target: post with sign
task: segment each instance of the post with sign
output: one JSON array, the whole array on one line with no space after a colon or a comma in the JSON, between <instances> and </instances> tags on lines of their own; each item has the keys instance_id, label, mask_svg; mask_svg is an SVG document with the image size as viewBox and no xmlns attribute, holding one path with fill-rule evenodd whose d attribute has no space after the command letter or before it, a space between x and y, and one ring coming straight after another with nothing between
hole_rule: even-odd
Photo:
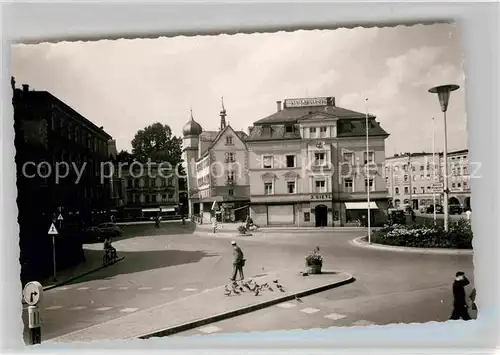
<instances>
[{"instance_id":1,"label":"post with sign","mask_svg":"<svg viewBox=\"0 0 500 355\"><path fill-rule=\"evenodd\" d=\"M52 236L53 252L53 278L55 282L57 280L56 275L56 253L55 240L55 236L58 235L58 232L54 224L55 223L52 223L49 229L48 234Z\"/></svg>"},{"instance_id":2,"label":"post with sign","mask_svg":"<svg viewBox=\"0 0 500 355\"><path fill-rule=\"evenodd\" d=\"M39 344L41 343L41 325L40 312L38 304L39 304L42 298L43 288L39 282L33 281L26 284L23 290L23 297L25 301L28 305L28 323L30 331L30 341L32 345Z\"/></svg>"}]
</instances>

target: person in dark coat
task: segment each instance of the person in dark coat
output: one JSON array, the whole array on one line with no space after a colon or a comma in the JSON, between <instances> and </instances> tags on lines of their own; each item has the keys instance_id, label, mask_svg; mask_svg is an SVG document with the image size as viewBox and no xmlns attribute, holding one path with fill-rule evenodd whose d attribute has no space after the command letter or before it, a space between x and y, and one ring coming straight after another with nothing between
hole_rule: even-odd
<instances>
[{"instance_id":1,"label":"person in dark coat","mask_svg":"<svg viewBox=\"0 0 500 355\"><path fill-rule=\"evenodd\" d=\"M244 279L243 268L245 261L243 253L241 249L234 240L231 243L233 247L233 273L231 278L230 279L232 282L236 281L237 273L239 273L240 277L241 281L242 280Z\"/></svg>"},{"instance_id":2,"label":"person in dark coat","mask_svg":"<svg viewBox=\"0 0 500 355\"><path fill-rule=\"evenodd\" d=\"M457 272L455 280L453 284L453 294L454 298L453 311L450 319L453 320L463 319L464 320L470 320L471 318L468 312L468 308L466 300L465 286L467 286L470 282L465 276L464 272Z\"/></svg>"}]
</instances>

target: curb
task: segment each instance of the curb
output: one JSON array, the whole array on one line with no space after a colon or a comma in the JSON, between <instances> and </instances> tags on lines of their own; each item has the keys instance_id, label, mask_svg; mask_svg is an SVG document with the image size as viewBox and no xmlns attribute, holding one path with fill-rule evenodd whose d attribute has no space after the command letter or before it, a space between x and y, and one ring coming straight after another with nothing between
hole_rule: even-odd
<instances>
[{"instance_id":1,"label":"curb","mask_svg":"<svg viewBox=\"0 0 500 355\"><path fill-rule=\"evenodd\" d=\"M348 276L343 280L327 284L291 294L275 299L259 303L223 313L193 321L147 334L130 338L131 339L148 339L154 337L164 337L196 328L202 326L249 313L278 304L284 302L292 300L298 297L304 297L348 284L354 282L355 278L351 275L347 273L343 273Z\"/></svg>"},{"instance_id":2,"label":"curb","mask_svg":"<svg viewBox=\"0 0 500 355\"><path fill-rule=\"evenodd\" d=\"M59 287L92 273L108 267L114 265L125 258L125 256L121 256L123 257L117 259L114 263L106 265L102 265L98 267L73 277L64 281L62 281L50 286L43 287L43 291L45 291Z\"/></svg>"},{"instance_id":3,"label":"curb","mask_svg":"<svg viewBox=\"0 0 500 355\"><path fill-rule=\"evenodd\" d=\"M359 237L350 241L349 243L354 246L375 249L381 250L398 252L417 253L423 254L446 255L473 255L473 250L467 249L456 249L434 248L425 248L407 247L384 245L375 243L369 244L364 239L368 237Z\"/></svg>"}]
</instances>

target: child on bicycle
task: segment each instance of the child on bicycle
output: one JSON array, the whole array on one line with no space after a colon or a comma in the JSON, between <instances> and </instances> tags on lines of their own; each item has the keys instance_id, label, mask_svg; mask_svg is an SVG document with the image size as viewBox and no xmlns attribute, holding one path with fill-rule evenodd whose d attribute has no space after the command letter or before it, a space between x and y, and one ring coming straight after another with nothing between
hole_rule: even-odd
<instances>
[{"instance_id":1,"label":"child on bicycle","mask_svg":"<svg viewBox=\"0 0 500 355\"><path fill-rule=\"evenodd\" d=\"M111 258L115 258L117 254L116 253L116 249L112 246L110 237L107 237L104 242L104 249L105 253L109 255Z\"/></svg>"}]
</instances>

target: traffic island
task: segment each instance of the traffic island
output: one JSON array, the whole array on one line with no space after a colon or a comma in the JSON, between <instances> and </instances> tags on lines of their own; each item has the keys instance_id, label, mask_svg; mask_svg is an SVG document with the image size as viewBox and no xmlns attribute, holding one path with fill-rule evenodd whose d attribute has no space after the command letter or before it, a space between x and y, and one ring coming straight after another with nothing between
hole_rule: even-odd
<instances>
[{"instance_id":1,"label":"traffic island","mask_svg":"<svg viewBox=\"0 0 500 355\"><path fill-rule=\"evenodd\" d=\"M423 248L411 247L395 246L379 244L373 242L369 243L367 237L359 237L350 241L350 244L354 246L388 251L399 252L417 253L424 254L451 255L473 255L473 249L461 249L439 248Z\"/></svg>"},{"instance_id":2,"label":"traffic island","mask_svg":"<svg viewBox=\"0 0 500 355\"><path fill-rule=\"evenodd\" d=\"M234 288L230 284L203 291L197 294L180 299L155 307L141 311L81 330L48 340L47 343L62 343L133 339L144 339L168 336L268 307L284 302L348 284L354 281L352 275L339 271L325 271L317 275L304 276L299 272L283 271L254 276L253 281L248 284L249 288L240 283ZM253 291L255 284L259 285L259 292ZM270 288L265 287L266 283Z\"/></svg>"}]
</instances>

